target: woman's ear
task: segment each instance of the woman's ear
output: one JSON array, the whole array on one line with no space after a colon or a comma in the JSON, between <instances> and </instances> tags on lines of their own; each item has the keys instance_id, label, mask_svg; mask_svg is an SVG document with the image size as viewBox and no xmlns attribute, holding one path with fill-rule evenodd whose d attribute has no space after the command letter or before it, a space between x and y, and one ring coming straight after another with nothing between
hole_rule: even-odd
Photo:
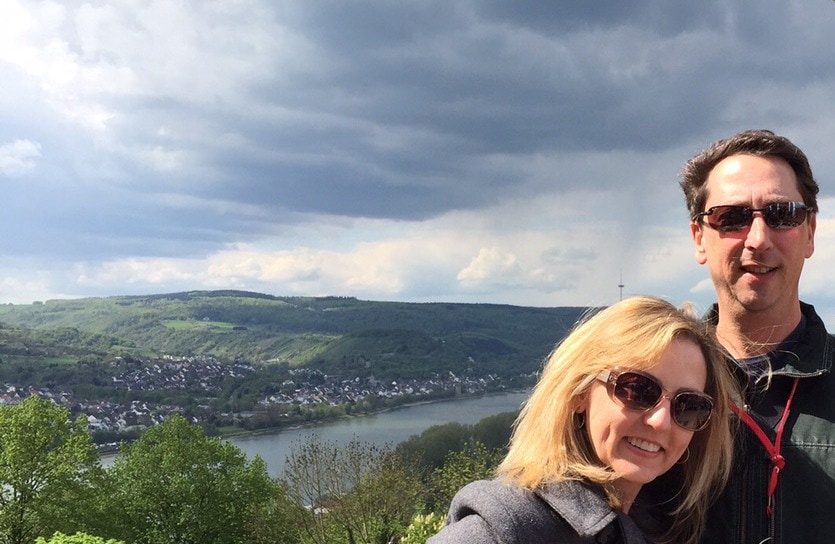
<instances>
[{"instance_id":1,"label":"woman's ear","mask_svg":"<svg viewBox=\"0 0 835 544\"><path fill-rule=\"evenodd\" d=\"M579 395L573 399L571 403L572 409L572 413L576 414L585 413L587 409L588 399L588 392L582 393L584 394Z\"/></svg>"},{"instance_id":2,"label":"woman's ear","mask_svg":"<svg viewBox=\"0 0 835 544\"><path fill-rule=\"evenodd\" d=\"M585 399L575 399L572 403L572 412L571 416L572 418L571 425L577 430L582 429L585 425L587 417L586 411L587 407L585 402L579 402Z\"/></svg>"}]
</instances>

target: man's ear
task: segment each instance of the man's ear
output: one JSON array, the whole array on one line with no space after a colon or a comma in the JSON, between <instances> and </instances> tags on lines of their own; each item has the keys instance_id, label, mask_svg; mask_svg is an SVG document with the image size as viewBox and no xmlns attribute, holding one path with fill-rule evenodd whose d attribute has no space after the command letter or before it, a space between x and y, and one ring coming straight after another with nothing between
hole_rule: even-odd
<instances>
[{"instance_id":1,"label":"man's ear","mask_svg":"<svg viewBox=\"0 0 835 544\"><path fill-rule=\"evenodd\" d=\"M812 213L809 222L809 232L805 256L807 259L811 257L814 252L814 236L816 228L816 213Z\"/></svg>"},{"instance_id":2,"label":"man's ear","mask_svg":"<svg viewBox=\"0 0 835 544\"><path fill-rule=\"evenodd\" d=\"M703 232L701 225L694 221L691 221L690 225L691 235L693 239L695 248L695 258L698 263L704 265L707 260L704 247Z\"/></svg>"}]
</instances>

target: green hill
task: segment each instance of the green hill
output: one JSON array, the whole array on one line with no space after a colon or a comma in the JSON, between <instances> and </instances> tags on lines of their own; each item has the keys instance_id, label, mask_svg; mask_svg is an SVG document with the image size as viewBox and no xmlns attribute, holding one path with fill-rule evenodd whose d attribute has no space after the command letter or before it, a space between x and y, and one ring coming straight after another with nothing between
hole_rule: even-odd
<instances>
[{"instance_id":1,"label":"green hill","mask_svg":"<svg viewBox=\"0 0 835 544\"><path fill-rule=\"evenodd\" d=\"M0 305L0 360L50 357L69 361L102 360L118 355L211 355L221 359L271 363L283 362L292 366L311 365L329 374L351 376L374 375L378 377L423 377L439 372L516 375L538 369L544 357L586 309L573 307L541 308L486 304L374 302L345 297L281 297L241 291L195 291L160 295L54 300L29 305Z\"/></svg>"}]
</instances>

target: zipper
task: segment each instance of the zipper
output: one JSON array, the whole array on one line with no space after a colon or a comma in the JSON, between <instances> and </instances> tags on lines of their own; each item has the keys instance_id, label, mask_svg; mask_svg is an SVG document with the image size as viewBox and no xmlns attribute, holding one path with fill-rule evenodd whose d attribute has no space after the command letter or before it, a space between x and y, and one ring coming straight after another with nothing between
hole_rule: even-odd
<instances>
[{"instance_id":1,"label":"zipper","mask_svg":"<svg viewBox=\"0 0 835 544\"><path fill-rule=\"evenodd\" d=\"M767 525L769 536L768 540L771 544L775 544L774 536L775 532L774 507L780 473L786 464L781 452L783 435L787 419L790 413L791 405L801 379L795 377L783 411L775 431L776 435L773 441L767 436L765 430L751 415L747 406L740 407L731 402L729 406L732 410L753 433L765 449L770 463L770 468L767 487Z\"/></svg>"},{"instance_id":2,"label":"zipper","mask_svg":"<svg viewBox=\"0 0 835 544\"><path fill-rule=\"evenodd\" d=\"M747 541L747 517L746 498L748 495L749 482L748 481L751 476L751 472L746 469L747 477L741 479L741 484L739 490L737 509L739 522L738 531L738 540L739 544L745 544Z\"/></svg>"}]
</instances>

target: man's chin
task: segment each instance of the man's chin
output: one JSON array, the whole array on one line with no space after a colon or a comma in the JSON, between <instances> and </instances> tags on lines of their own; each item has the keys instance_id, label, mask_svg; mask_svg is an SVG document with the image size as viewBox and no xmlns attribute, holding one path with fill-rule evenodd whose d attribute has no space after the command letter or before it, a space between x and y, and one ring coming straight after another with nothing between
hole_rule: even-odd
<instances>
[{"instance_id":1,"label":"man's chin","mask_svg":"<svg viewBox=\"0 0 835 544\"><path fill-rule=\"evenodd\" d=\"M738 294L735 298L737 310L741 312L752 313L762 313L770 311L775 305L776 301L776 297L770 296L766 296L762 294L742 293L744 294Z\"/></svg>"}]
</instances>

